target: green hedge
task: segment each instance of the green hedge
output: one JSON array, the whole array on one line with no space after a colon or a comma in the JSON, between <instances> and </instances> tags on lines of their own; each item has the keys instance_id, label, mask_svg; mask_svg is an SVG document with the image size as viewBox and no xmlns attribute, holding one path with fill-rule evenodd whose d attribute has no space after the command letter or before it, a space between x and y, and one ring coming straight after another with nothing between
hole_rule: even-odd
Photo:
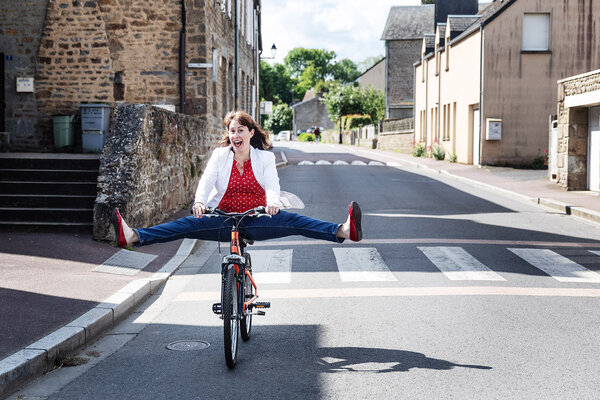
<instances>
[{"instance_id":1,"label":"green hedge","mask_svg":"<svg viewBox=\"0 0 600 400\"><path fill-rule=\"evenodd\" d=\"M315 135L313 134L307 133L303 133L299 135L298 140L301 142L311 142L315 140Z\"/></svg>"}]
</instances>

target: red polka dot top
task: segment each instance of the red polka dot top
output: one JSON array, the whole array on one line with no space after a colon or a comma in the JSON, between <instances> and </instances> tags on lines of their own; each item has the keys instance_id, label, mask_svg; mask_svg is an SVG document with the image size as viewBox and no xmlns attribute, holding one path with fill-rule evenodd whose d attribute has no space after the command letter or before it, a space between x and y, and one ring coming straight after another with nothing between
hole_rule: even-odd
<instances>
[{"instance_id":1,"label":"red polka dot top","mask_svg":"<svg viewBox=\"0 0 600 400\"><path fill-rule=\"evenodd\" d=\"M257 181L254 175L250 159L243 163L243 175L239 172L237 160L234 161L227 189L218 206L219 209L226 212L244 212L250 209L261 206L266 206L266 194L264 190Z\"/></svg>"}]
</instances>

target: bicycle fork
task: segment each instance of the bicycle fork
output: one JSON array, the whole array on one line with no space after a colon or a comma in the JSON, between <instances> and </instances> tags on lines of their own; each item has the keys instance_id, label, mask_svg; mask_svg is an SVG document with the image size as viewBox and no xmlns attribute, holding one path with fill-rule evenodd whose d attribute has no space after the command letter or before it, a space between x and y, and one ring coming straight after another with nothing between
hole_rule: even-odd
<instances>
[{"instance_id":1,"label":"bicycle fork","mask_svg":"<svg viewBox=\"0 0 600 400\"><path fill-rule=\"evenodd\" d=\"M252 312L254 308L263 309L270 307L270 302L259 302L255 301L258 297L257 293L248 299L246 294L244 282L243 273L249 279L256 293L257 287L251 273L245 268L239 266L245 263L244 257L233 255L225 256L222 266L222 279L221 302L213 304L212 311L222 319L222 305L224 302L224 290L227 274L230 269L234 269L238 295L237 302L237 306L234 311L234 318L241 319L244 314L261 315L265 315L265 311L259 310L256 312Z\"/></svg>"}]
</instances>

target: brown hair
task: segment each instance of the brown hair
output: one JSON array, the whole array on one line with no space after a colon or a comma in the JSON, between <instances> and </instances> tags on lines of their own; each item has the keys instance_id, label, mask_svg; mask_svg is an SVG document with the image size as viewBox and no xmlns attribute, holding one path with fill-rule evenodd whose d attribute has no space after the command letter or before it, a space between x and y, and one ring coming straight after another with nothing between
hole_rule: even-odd
<instances>
[{"instance_id":1,"label":"brown hair","mask_svg":"<svg viewBox=\"0 0 600 400\"><path fill-rule=\"evenodd\" d=\"M269 146L267 133L257 124L249 114L243 111L232 111L227 114L224 119L224 123L226 130L224 136L219 144L220 147L225 147L230 145L229 134L229 126L232 121L235 120L241 125L246 126L250 131L254 129L254 134L250 141L250 145L255 148L264 150L268 148Z\"/></svg>"}]
</instances>

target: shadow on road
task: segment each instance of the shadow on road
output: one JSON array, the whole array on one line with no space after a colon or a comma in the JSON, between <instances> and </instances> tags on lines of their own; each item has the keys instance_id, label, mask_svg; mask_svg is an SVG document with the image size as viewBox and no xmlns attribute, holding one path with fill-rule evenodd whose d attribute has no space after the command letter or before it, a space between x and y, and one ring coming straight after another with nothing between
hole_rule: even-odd
<instances>
[{"instance_id":1,"label":"shadow on road","mask_svg":"<svg viewBox=\"0 0 600 400\"><path fill-rule=\"evenodd\" d=\"M448 361L428 357L421 353L401 350L374 348L346 347L325 347L319 349L317 352L319 359L317 363L320 367L321 372L333 373L342 372L372 372L377 373L400 372L406 372L414 368L419 368L441 370L448 370L458 367L489 370L493 367L486 366L462 364L458 364Z\"/></svg>"}]
</instances>

